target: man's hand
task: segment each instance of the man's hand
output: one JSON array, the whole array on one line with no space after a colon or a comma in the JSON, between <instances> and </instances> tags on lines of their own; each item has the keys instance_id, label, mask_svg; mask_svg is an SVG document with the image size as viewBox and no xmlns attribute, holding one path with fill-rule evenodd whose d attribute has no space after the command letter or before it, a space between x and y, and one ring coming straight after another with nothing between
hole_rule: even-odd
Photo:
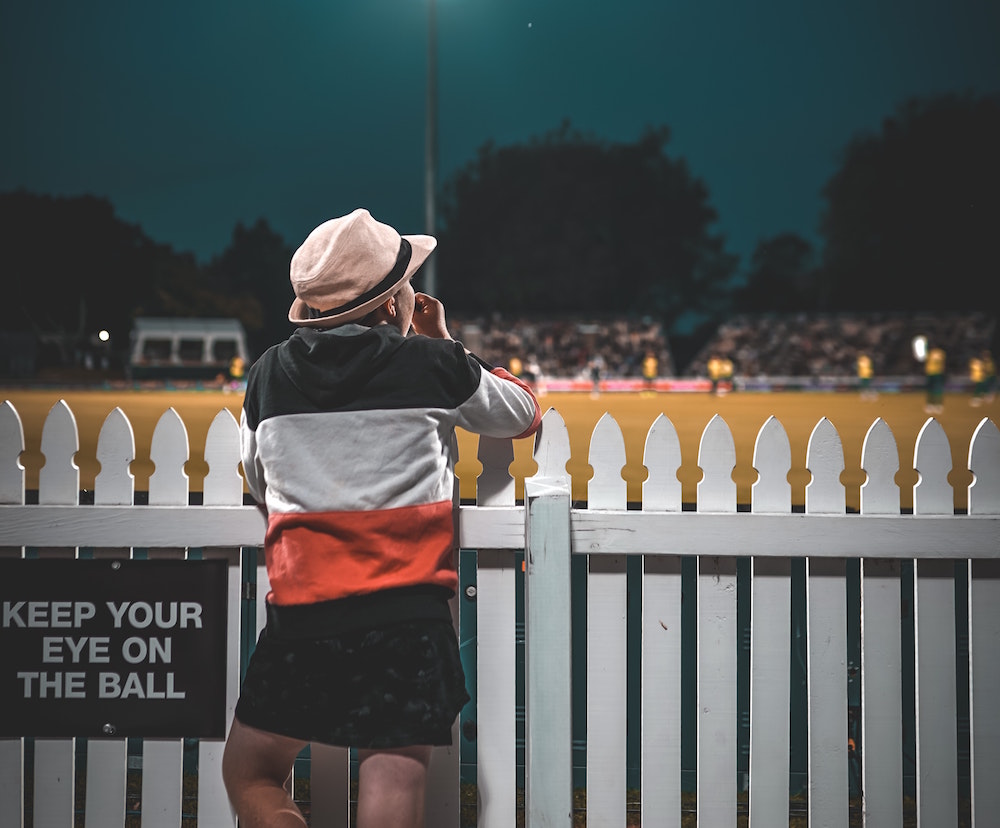
<instances>
[{"instance_id":1,"label":"man's hand","mask_svg":"<svg viewBox=\"0 0 1000 828\"><path fill-rule=\"evenodd\" d=\"M414 312L412 322L413 329L416 333L430 337L451 340L452 338L446 327L444 306L439 300L427 294L418 292L414 297Z\"/></svg>"}]
</instances>

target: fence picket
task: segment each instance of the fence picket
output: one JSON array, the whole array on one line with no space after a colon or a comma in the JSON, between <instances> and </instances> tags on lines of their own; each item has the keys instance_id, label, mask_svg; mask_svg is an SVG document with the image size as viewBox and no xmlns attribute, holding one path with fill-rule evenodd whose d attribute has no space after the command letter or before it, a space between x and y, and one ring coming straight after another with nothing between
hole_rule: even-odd
<instances>
[{"instance_id":1,"label":"fence picket","mask_svg":"<svg viewBox=\"0 0 1000 828\"><path fill-rule=\"evenodd\" d=\"M17 411L9 401L5 401L0 407L0 504L24 504L25 470L20 461L20 456L25 447L22 422Z\"/></svg>"},{"instance_id":2,"label":"fence picket","mask_svg":"<svg viewBox=\"0 0 1000 828\"><path fill-rule=\"evenodd\" d=\"M944 828L957 825L958 792L957 786L957 702L955 679L956 662L954 565L952 561L920 559L915 562L914 581L917 811L919 824ZM947 479L952 463L949 442L939 422L931 417L921 429L916 440L914 465L919 477L913 491L914 513L918 515L949 514L953 513L953 493ZM931 779L934 783L933 790L926 785Z\"/></svg>"},{"instance_id":3,"label":"fence picket","mask_svg":"<svg viewBox=\"0 0 1000 828\"><path fill-rule=\"evenodd\" d=\"M130 465L135 459L135 448L134 433L130 422L120 407L116 407L107 415L99 434L96 455L101 468L95 477L95 505L129 505L133 504L134 486L134 476L130 470Z\"/></svg>"},{"instance_id":4,"label":"fence picket","mask_svg":"<svg viewBox=\"0 0 1000 828\"><path fill-rule=\"evenodd\" d=\"M735 511L736 503L736 486L732 476L736 461L735 446L731 431L723 418L716 413L704 429L699 446L698 464L703 472L703 478L697 484L698 512L728 512Z\"/></svg>"},{"instance_id":5,"label":"fence picket","mask_svg":"<svg viewBox=\"0 0 1000 828\"><path fill-rule=\"evenodd\" d=\"M0 407L0 504L23 504L25 499L25 471L19 459L25 447L22 422L14 406L7 400ZM10 792L17 791L18 795L7 795L0 797L0 825L21 826L23 822L24 758L24 744L22 738L0 738L0 791ZM0 557L23 557L23 547L0 547Z\"/></svg>"},{"instance_id":6,"label":"fence picket","mask_svg":"<svg viewBox=\"0 0 1000 828\"><path fill-rule=\"evenodd\" d=\"M515 501L515 482L510 472L510 467L514 460L513 444L511 440L479 436L477 456L483 468L477 480L477 504L481 506L513 506Z\"/></svg>"},{"instance_id":7,"label":"fence picket","mask_svg":"<svg viewBox=\"0 0 1000 828\"><path fill-rule=\"evenodd\" d=\"M1000 430L989 418L983 418L977 426L970 443L968 466L973 473L973 480L968 487L968 514L984 514L991 515L1000 514Z\"/></svg>"},{"instance_id":8,"label":"fence picket","mask_svg":"<svg viewBox=\"0 0 1000 828\"><path fill-rule=\"evenodd\" d=\"M935 514L954 514L954 496L952 488L947 479L952 467L950 444L942 426L935 418L929 418L921 428L916 439L914 459L914 467L918 474L918 480L913 489L913 506L914 514L924 515Z\"/></svg>"},{"instance_id":9,"label":"fence picket","mask_svg":"<svg viewBox=\"0 0 1000 828\"><path fill-rule=\"evenodd\" d=\"M647 434L644 449L644 462L648 475L642 486L643 509L649 511L682 511L682 487L677 475L682 459L679 437L673 423L661 412L653 422Z\"/></svg>"},{"instance_id":10,"label":"fence picket","mask_svg":"<svg viewBox=\"0 0 1000 828\"><path fill-rule=\"evenodd\" d=\"M39 503L49 505L76 505L79 501L79 472L74 457L79 448L78 432L75 418L65 400L60 400L50 409L43 427L40 449L46 461L39 474ZM34 785L34 817L36 825L72 824L75 796L75 738L37 738L35 742ZM39 557L75 558L78 550L73 547L41 548L36 551Z\"/></svg>"},{"instance_id":11,"label":"fence picket","mask_svg":"<svg viewBox=\"0 0 1000 828\"><path fill-rule=\"evenodd\" d=\"M124 826L126 813L127 764L127 741L123 737L88 741L87 752L86 800L85 825L89 828L108 828ZM99 434L96 453L101 468L95 478L94 499L96 505L131 505L134 500L134 478L129 467L135 456L134 433L130 422L120 407L116 407L106 417ZM94 557L129 557L131 549L93 549Z\"/></svg>"},{"instance_id":12,"label":"fence picket","mask_svg":"<svg viewBox=\"0 0 1000 828\"><path fill-rule=\"evenodd\" d=\"M241 506L243 501L243 480L238 470L240 459L239 423L227 409L221 409L213 420L206 437L204 456L209 468L203 484L203 504L208 505ZM222 759L225 743L224 738L199 740L198 823L212 828L235 827L236 819L222 780ZM241 639L241 623L240 602L242 587L239 547L233 548L211 548L203 550L203 559L221 558L227 562L227 641L235 642ZM240 653L238 647L231 646L227 648L225 733L231 725L239 692L240 674Z\"/></svg>"},{"instance_id":13,"label":"fence picket","mask_svg":"<svg viewBox=\"0 0 1000 828\"><path fill-rule=\"evenodd\" d=\"M808 764L809 786L809 826L822 828L847 825L849 820L847 739L846 658L846 565L844 559L809 557L807 561L806 597L807 605L807 656L809 755ZM844 487L839 479L845 467L842 443L839 434L827 418L822 418L812 432L807 447L807 468L813 477L806 488L806 514L844 514L846 510Z\"/></svg>"},{"instance_id":14,"label":"fence picket","mask_svg":"<svg viewBox=\"0 0 1000 828\"><path fill-rule=\"evenodd\" d=\"M525 824L570 827L573 823L572 758L572 663L570 561L570 525L571 497L568 477L540 478L536 477L525 480L525 554L526 562L525 595Z\"/></svg>"},{"instance_id":15,"label":"fence picket","mask_svg":"<svg viewBox=\"0 0 1000 828\"><path fill-rule=\"evenodd\" d=\"M479 800L479 824L484 828L505 828L516 823L517 770L516 751L516 557L512 549L478 550L475 605L477 616L477 785ZM484 469L477 481L477 504L481 506L515 506L514 480L509 471L513 458L513 441L480 436L477 455Z\"/></svg>"},{"instance_id":16,"label":"fence picket","mask_svg":"<svg viewBox=\"0 0 1000 828\"><path fill-rule=\"evenodd\" d=\"M595 555L588 558L587 601L587 819L595 825L610 826L625 826L626 756L627 600L626 558L622 555ZM592 435L589 458L595 474L588 484L588 510L625 509L627 505L626 483L621 474L626 460L624 438L616 421L606 412L598 422Z\"/></svg>"},{"instance_id":17,"label":"fence picket","mask_svg":"<svg viewBox=\"0 0 1000 828\"><path fill-rule=\"evenodd\" d=\"M830 420L824 417L815 426L808 440L806 466L812 477L805 489L806 513L811 514L842 514L846 512L844 487L839 478L845 467L843 450L840 436Z\"/></svg>"},{"instance_id":18,"label":"fence picket","mask_svg":"<svg viewBox=\"0 0 1000 828\"><path fill-rule=\"evenodd\" d=\"M737 666L736 559L730 555L698 558L698 634L697 819L700 826L733 825L736 821L736 786ZM700 441L698 463L705 475L697 487L699 512L736 512L736 488L732 475L735 464L735 446L730 428L719 415L715 415L706 427Z\"/></svg>"},{"instance_id":19,"label":"fence picket","mask_svg":"<svg viewBox=\"0 0 1000 828\"><path fill-rule=\"evenodd\" d=\"M681 828L681 558L675 555L654 556L646 554L643 558L642 591L641 699L641 795L642 822L672 828ZM643 461L649 475L643 484L643 511L681 512L682 507L682 489L676 473L681 464L681 450L676 430L669 418L659 414L646 436Z\"/></svg>"},{"instance_id":20,"label":"fence picket","mask_svg":"<svg viewBox=\"0 0 1000 828\"><path fill-rule=\"evenodd\" d=\"M861 501L861 511L865 514L900 514L900 498L899 488L895 481L895 476L899 469L899 459L897 446L892 431L884 420L877 418L867 432L862 447L862 467L868 477L860 489Z\"/></svg>"},{"instance_id":21,"label":"fence picket","mask_svg":"<svg viewBox=\"0 0 1000 828\"><path fill-rule=\"evenodd\" d=\"M972 792L972 826L976 828L989 825L1000 811L1000 787L995 782L1000 776L1000 706L995 702L1000 696L1000 661L997 657L997 643L1000 639L1000 565L995 561L969 560L970 735ZM991 420L984 418L978 425L971 440L968 465L975 477L968 490L969 513L977 515L1000 515L1000 431Z\"/></svg>"},{"instance_id":22,"label":"fence picket","mask_svg":"<svg viewBox=\"0 0 1000 828\"><path fill-rule=\"evenodd\" d=\"M571 455L569 436L564 420L555 408L550 408L543 416L541 425L535 436L534 451L534 458L539 467L535 476L539 478L569 478L566 467Z\"/></svg>"},{"instance_id":23,"label":"fence picket","mask_svg":"<svg viewBox=\"0 0 1000 828\"><path fill-rule=\"evenodd\" d=\"M155 467L149 479L149 501L151 505L188 505L189 478L183 468L189 457L189 446L187 430L180 416L174 408L170 407L159 419L152 435L150 457Z\"/></svg>"},{"instance_id":24,"label":"fence picket","mask_svg":"<svg viewBox=\"0 0 1000 828\"><path fill-rule=\"evenodd\" d=\"M79 469L73 458L79 449L79 443L76 420L65 400L60 400L50 409L43 426L40 449L46 461L39 473L39 504L77 504L79 495Z\"/></svg>"},{"instance_id":25,"label":"fence picket","mask_svg":"<svg viewBox=\"0 0 1000 828\"><path fill-rule=\"evenodd\" d=\"M241 459L239 425L229 409L222 408L217 414L211 424L207 434L204 458L208 466L208 472L203 481L203 504L208 505L242 505L243 479L239 472L239 464Z\"/></svg>"},{"instance_id":26,"label":"fence picket","mask_svg":"<svg viewBox=\"0 0 1000 828\"><path fill-rule=\"evenodd\" d=\"M772 414L761 428L755 441L753 456L753 465L759 475L758 480L751 486L752 512L757 513L785 514L791 512L791 487L787 479L791 466L791 451L787 434L782 424Z\"/></svg>"},{"instance_id":27,"label":"fence picket","mask_svg":"<svg viewBox=\"0 0 1000 828\"><path fill-rule=\"evenodd\" d=\"M751 562L752 572L751 585L750 758L749 823L752 828L767 828L787 822L788 807L790 666L791 571L789 558L754 558ZM780 422L771 415L760 430L755 441L753 464L760 476L753 485L751 507L753 514L787 514L791 512L791 488L787 478L791 465L791 452L787 433Z\"/></svg>"},{"instance_id":28,"label":"fence picket","mask_svg":"<svg viewBox=\"0 0 1000 828\"><path fill-rule=\"evenodd\" d=\"M902 828L902 685L900 564L898 560L867 558L861 559L861 617L862 787L866 828ZM894 477L899 468L898 450L891 428L879 417L868 430L862 448L862 467L868 478L861 488L861 514L899 515L899 490Z\"/></svg>"},{"instance_id":29,"label":"fence picket","mask_svg":"<svg viewBox=\"0 0 1000 828\"><path fill-rule=\"evenodd\" d=\"M180 825L182 816L183 756L183 742L179 739L145 738L143 742L142 777L142 825L146 828L173 828ZM187 430L179 414L171 406L159 419L152 435L150 456L155 468L149 479L149 505L188 506L188 477L183 467L189 458L189 446ZM186 549L158 549L149 551L149 557L166 558L186 557Z\"/></svg>"}]
</instances>

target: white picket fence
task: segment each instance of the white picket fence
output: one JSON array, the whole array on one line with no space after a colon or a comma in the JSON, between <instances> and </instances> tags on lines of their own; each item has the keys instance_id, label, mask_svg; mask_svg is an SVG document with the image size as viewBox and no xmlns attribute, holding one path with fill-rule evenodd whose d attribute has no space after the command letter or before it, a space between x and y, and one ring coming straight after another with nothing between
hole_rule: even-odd
<instances>
[{"instance_id":1,"label":"white picket fence","mask_svg":"<svg viewBox=\"0 0 1000 828\"><path fill-rule=\"evenodd\" d=\"M525 807L528 825L572 824L570 557L587 555L587 822L600 827L626 824L626 557L642 556L641 796L642 825L681 825L681 559L697 559L697 812L701 827L735 826L737 817L737 557L752 560L749 814L752 828L788 825L791 560L806 558L809 826L848 826L847 633L846 560L861 559L863 813L865 826L903 826L901 601L912 598L915 616L917 813L923 828L957 826L958 806L955 564L962 561L968 577L969 696L973 826L993 826L1000 809L1000 501L1000 433L990 420L981 421L969 445L968 514L954 515L950 445L940 423L928 419L915 442L913 514L900 514L899 451L888 424L876 419L863 442L861 514L846 514L842 441L829 420L820 420L808 443L805 513L792 513L789 442L781 423L771 418L756 440L751 512L737 512L734 441L726 423L716 416L701 436L697 511L682 511L678 433L664 415L654 422L646 438L641 510L627 509L624 440L616 421L604 416L592 433L587 508L572 507L568 477L569 437L559 413L549 410L535 444L536 475L525 482L525 504L516 505L510 440L480 439L477 504L458 508L459 545L477 551L477 773L480 825L508 828L516 823L516 616L517 549L525 555L526 725ZM231 716L238 690L240 623L239 547L261 543L263 523L255 507L243 506L236 421L222 410L206 436L203 505L188 506L187 431L173 408L163 414L152 437L148 505L135 505L129 463L136 457L132 427L118 408L109 415L100 433L93 505L79 506L78 437L74 416L65 403L55 405L44 424L38 504L24 505L23 428L14 408L0 406L0 553L75 556L86 546L97 558L145 547L150 555L184 557L189 547L230 561L227 715ZM25 784L31 779L34 826L73 826L75 762L74 739L34 739L34 767L25 767L23 740L0 740L0 827L23 825ZM95 828L125 824L126 741L111 738L87 741L85 825ZM141 825L181 825L182 740L143 739ZM348 755L346 750L313 747L313 825L344 825L348 814ZM221 741L199 742L198 826L233 826L220 775ZM459 825L458 749L435 752L427 825ZM915 560L912 597L901 595L900 563Z\"/></svg>"}]
</instances>

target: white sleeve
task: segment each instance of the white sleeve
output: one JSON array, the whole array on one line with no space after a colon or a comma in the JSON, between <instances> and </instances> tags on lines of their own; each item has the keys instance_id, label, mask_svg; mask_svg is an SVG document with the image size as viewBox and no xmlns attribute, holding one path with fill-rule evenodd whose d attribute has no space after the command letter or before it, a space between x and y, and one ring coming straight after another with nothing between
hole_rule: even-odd
<instances>
[{"instance_id":1,"label":"white sleeve","mask_svg":"<svg viewBox=\"0 0 1000 828\"><path fill-rule=\"evenodd\" d=\"M478 389L457 408L457 425L469 431L491 437L527 437L536 431L541 421L540 407L529 387L502 368L494 368L492 372L482 368Z\"/></svg>"}]
</instances>

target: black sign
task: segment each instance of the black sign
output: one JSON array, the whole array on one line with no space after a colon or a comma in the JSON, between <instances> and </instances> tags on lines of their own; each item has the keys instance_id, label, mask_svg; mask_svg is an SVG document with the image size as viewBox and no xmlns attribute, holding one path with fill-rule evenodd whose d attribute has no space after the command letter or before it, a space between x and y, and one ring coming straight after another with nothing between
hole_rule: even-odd
<instances>
[{"instance_id":1,"label":"black sign","mask_svg":"<svg viewBox=\"0 0 1000 828\"><path fill-rule=\"evenodd\" d=\"M224 736L227 627L226 561L0 559L0 737L21 736L68 737L132 736L220 738Z\"/></svg>"}]
</instances>

